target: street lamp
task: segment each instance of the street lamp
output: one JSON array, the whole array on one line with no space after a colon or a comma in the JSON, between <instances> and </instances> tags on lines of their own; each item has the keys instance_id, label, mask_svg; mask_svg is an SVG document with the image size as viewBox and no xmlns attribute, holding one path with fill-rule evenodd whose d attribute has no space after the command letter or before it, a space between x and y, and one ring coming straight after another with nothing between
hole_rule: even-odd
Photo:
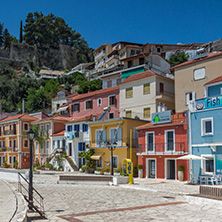
<instances>
[{"instance_id":1,"label":"street lamp","mask_svg":"<svg viewBox=\"0 0 222 222\"><path fill-rule=\"evenodd\" d=\"M113 150L116 148L117 144L116 142L112 143L111 142L107 142L107 146L108 148L111 152L111 175L113 175Z\"/></svg>"},{"instance_id":2,"label":"street lamp","mask_svg":"<svg viewBox=\"0 0 222 222\"><path fill-rule=\"evenodd\" d=\"M28 140L30 141L30 163L29 178L29 209L32 210L33 200L33 171L32 167L33 157L33 153L32 149L34 137L35 135L34 136L34 132L31 128L27 133Z\"/></svg>"}]
</instances>

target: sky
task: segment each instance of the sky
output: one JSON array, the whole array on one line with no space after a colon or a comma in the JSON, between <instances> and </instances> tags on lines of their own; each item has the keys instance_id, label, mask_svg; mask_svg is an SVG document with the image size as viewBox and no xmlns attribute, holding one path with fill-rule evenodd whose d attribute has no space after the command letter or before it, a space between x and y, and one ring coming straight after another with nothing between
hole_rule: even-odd
<instances>
[{"instance_id":1,"label":"sky","mask_svg":"<svg viewBox=\"0 0 222 222\"><path fill-rule=\"evenodd\" d=\"M22 20L24 25L27 13L37 11L47 15L51 13L58 17L62 17L70 27L80 33L85 39L91 47L95 49L105 43L115 43L121 41L140 43L161 43L162 40L164 44L189 43L203 43L216 40L222 38L222 15L221 11L222 5L222 1L218 0L36 0L0 0L0 22L4 24L4 28L8 29L10 34L19 38L20 21Z\"/></svg>"}]
</instances>

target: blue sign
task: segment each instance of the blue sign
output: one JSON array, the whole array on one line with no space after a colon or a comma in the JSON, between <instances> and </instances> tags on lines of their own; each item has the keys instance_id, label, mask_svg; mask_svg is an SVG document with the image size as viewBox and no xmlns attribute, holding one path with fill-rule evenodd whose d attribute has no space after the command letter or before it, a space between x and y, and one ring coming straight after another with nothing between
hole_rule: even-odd
<instances>
[{"instance_id":1,"label":"blue sign","mask_svg":"<svg viewBox=\"0 0 222 222\"><path fill-rule=\"evenodd\" d=\"M197 100L196 101L196 110L200 110L209 109L215 108L222 107L222 96L217 96L213 97L209 97Z\"/></svg>"},{"instance_id":2,"label":"blue sign","mask_svg":"<svg viewBox=\"0 0 222 222\"><path fill-rule=\"evenodd\" d=\"M218 174L222 174L222 154L217 154L216 157L216 173Z\"/></svg>"},{"instance_id":3,"label":"blue sign","mask_svg":"<svg viewBox=\"0 0 222 222\"><path fill-rule=\"evenodd\" d=\"M152 124L159 124L171 122L171 110L168 110L168 111L153 113L152 116Z\"/></svg>"}]
</instances>

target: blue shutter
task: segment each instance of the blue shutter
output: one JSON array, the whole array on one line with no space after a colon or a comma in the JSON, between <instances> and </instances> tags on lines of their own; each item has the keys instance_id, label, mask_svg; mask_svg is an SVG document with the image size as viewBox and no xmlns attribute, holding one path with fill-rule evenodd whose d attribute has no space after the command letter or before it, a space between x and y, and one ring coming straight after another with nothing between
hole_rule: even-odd
<instances>
[{"instance_id":1,"label":"blue shutter","mask_svg":"<svg viewBox=\"0 0 222 222\"><path fill-rule=\"evenodd\" d=\"M88 126L89 125L85 124L85 132L88 132Z\"/></svg>"},{"instance_id":2,"label":"blue shutter","mask_svg":"<svg viewBox=\"0 0 222 222\"><path fill-rule=\"evenodd\" d=\"M77 129L77 125L74 125L74 131L78 130Z\"/></svg>"},{"instance_id":3,"label":"blue shutter","mask_svg":"<svg viewBox=\"0 0 222 222\"><path fill-rule=\"evenodd\" d=\"M85 124L82 124L82 131L85 132Z\"/></svg>"},{"instance_id":4,"label":"blue shutter","mask_svg":"<svg viewBox=\"0 0 222 222\"><path fill-rule=\"evenodd\" d=\"M78 151L82 151L82 143L78 143Z\"/></svg>"},{"instance_id":5,"label":"blue shutter","mask_svg":"<svg viewBox=\"0 0 222 222\"><path fill-rule=\"evenodd\" d=\"M82 158L82 165L85 165L85 158Z\"/></svg>"}]
</instances>

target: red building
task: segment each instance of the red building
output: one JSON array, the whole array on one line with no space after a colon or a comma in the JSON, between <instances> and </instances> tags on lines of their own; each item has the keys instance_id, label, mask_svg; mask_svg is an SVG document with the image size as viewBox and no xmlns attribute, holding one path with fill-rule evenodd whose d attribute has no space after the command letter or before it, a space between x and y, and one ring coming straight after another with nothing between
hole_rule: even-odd
<instances>
[{"instance_id":1,"label":"red building","mask_svg":"<svg viewBox=\"0 0 222 222\"><path fill-rule=\"evenodd\" d=\"M76 118L80 118L92 115L98 116L97 117L102 115L104 112L104 108L108 108L109 107L108 111L106 114L105 119L109 119L118 118L119 116L119 86L116 87L108 88L95 91L84 94L80 94L76 96L70 101L68 105L69 107L69 116L75 119ZM66 104L63 106L67 106Z\"/></svg>"},{"instance_id":2,"label":"red building","mask_svg":"<svg viewBox=\"0 0 222 222\"><path fill-rule=\"evenodd\" d=\"M188 160L177 160L178 157L188 154L187 129L187 124L184 112L175 115L171 115L170 111L152 114L153 122L137 127L139 134L139 147L137 155L138 155L138 164L143 165L143 177L149 178L166 179L178 179L177 170L178 166L184 166L184 180L188 180ZM168 121L161 121L157 116L160 114L165 114L165 113L169 114ZM153 116L157 117L156 122ZM165 119L166 116L163 115Z\"/></svg>"}]
</instances>

